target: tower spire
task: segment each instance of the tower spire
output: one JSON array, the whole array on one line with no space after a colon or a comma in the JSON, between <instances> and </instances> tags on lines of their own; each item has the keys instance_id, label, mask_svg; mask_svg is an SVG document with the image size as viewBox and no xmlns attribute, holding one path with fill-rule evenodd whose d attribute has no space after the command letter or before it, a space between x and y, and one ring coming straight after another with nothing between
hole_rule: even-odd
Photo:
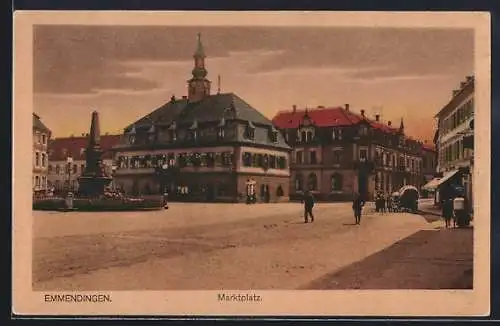
<instances>
[{"instance_id":1,"label":"tower spire","mask_svg":"<svg viewBox=\"0 0 500 326\"><path fill-rule=\"evenodd\" d=\"M197 36L198 41L197 44L197 48L194 54L194 57L199 57L204 58L206 57L204 51L203 45L201 39L201 33L198 33Z\"/></svg>"},{"instance_id":2,"label":"tower spire","mask_svg":"<svg viewBox=\"0 0 500 326\"><path fill-rule=\"evenodd\" d=\"M217 93L220 94L221 90L221 77L219 73L218 78L218 89Z\"/></svg>"},{"instance_id":3,"label":"tower spire","mask_svg":"<svg viewBox=\"0 0 500 326\"><path fill-rule=\"evenodd\" d=\"M206 57L201 39L201 33L198 33L197 40L197 46L193 56L194 60L194 66L192 70L192 78L188 82L188 98L190 102L196 102L201 101L205 97L210 95L210 81L206 78L207 74L207 70L205 68L205 57Z\"/></svg>"},{"instance_id":4,"label":"tower spire","mask_svg":"<svg viewBox=\"0 0 500 326\"><path fill-rule=\"evenodd\" d=\"M404 130L404 125L403 118L401 118L401 120L399 129L402 133Z\"/></svg>"}]
</instances>

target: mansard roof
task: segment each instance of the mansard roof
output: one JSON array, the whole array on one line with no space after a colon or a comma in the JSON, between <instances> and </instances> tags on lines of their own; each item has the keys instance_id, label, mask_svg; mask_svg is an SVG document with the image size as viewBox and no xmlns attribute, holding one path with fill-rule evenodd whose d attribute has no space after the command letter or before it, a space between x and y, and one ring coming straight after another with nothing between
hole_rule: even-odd
<instances>
[{"instance_id":1,"label":"mansard roof","mask_svg":"<svg viewBox=\"0 0 500 326\"><path fill-rule=\"evenodd\" d=\"M192 126L195 121L200 125L207 123L213 123L219 125L221 120L228 121L235 120L252 124L258 127L273 128L273 124L271 120L266 117L237 95L233 93L221 93L210 95L198 102L189 102L187 98L177 99L173 99L163 105L152 112L126 127L124 132L128 132L134 127L137 129L149 129L151 125L162 126L168 127L174 124L179 128L188 128ZM264 133L257 132L255 136L256 140L247 140L251 143L264 143L268 144L267 137ZM279 137L278 142L272 146L289 148L285 140ZM243 137L237 136L231 141L248 142Z\"/></svg>"}]
</instances>

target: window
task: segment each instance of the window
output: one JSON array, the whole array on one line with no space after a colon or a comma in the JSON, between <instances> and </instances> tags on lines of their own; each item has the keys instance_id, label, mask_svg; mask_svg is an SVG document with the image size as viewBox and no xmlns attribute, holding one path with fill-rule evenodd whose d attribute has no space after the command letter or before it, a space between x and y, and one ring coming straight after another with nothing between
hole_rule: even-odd
<instances>
[{"instance_id":1,"label":"window","mask_svg":"<svg viewBox=\"0 0 500 326\"><path fill-rule=\"evenodd\" d=\"M189 130L189 140L196 141L197 139L197 130L195 129L193 130Z\"/></svg>"},{"instance_id":2,"label":"window","mask_svg":"<svg viewBox=\"0 0 500 326\"><path fill-rule=\"evenodd\" d=\"M41 134L39 133L37 133L37 141L40 145L41 141Z\"/></svg>"},{"instance_id":3,"label":"window","mask_svg":"<svg viewBox=\"0 0 500 326\"><path fill-rule=\"evenodd\" d=\"M38 152L36 152L35 157L35 164L37 167L40 166L40 153Z\"/></svg>"},{"instance_id":4,"label":"window","mask_svg":"<svg viewBox=\"0 0 500 326\"><path fill-rule=\"evenodd\" d=\"M225 136L225 128L223 127L219 127L218 129L218 133L217 135L219 140L223 140Z\"/></svg>"},{"instance_id":5,"label":"window","mask_svg":"<svg viewBox=\"0 0 500 326\"><path fill-rule=\"evenodd\" d=\"M297 173L295 177L295 183L294 181L295 189L296 191L300 191L303 190L303 178L302 174L298 173Z\"/></svg>"},{"instance_id":6,"label":"window","mask_svg":"<svg viewBox=\"0 0 500 326\"><path fill-rule=\"evenodd\" d=\"M301 151L297 151L296 154L296 163L298 164L302 164L303 162L303 152Z\"/></svg>"},{"instance_id":7,"label":"window","mask_svg":"<svg viewBox=\"0 0 500 326\"><path fill-rule=\"evenodd\" d=\"M47 142L46 135L44 134L42 134L42 144L44 144L44 146Z\"/></svg>"},{"instance_id":8,"label":"window","mask_svg":"<svg viewBox=\"0 0 500 326\"><path fill-rule=\"evenodd\" d=\"M317 160L316 151L315 152L314 150L309 152L309 163L312 164L317 164Z\"/></svg>"},{"instance_id":9,"label":"window","mask_svg":"<svg viewBox=\"0 0 500 326\"><path fill-rule=\"evenodd\" d=\"M48 167L48 172L51 173L52 173L53 167L54 166L50 165Z\"/></svg>"},{"instance_id":10,"label":"window","mask_svg":"<svg viewBox=\"0 0 500 326\"><path fill-rule=\"evenodd\" d=\"M306 142L307 140L307 133L304 131L302 131L301 134L301 142Z\"/></svg>"},{"instance_id":11,"label":"window","mask_svg":"<svg viewBox=\"0 0 500 326\"><path fill-rule=\"evenodd\" d=\"M334 152L333 153L332 158L333 164L340 164L342 159L342 150L336 149L332 151Z\"/></svg>"},{"instance_id":12,"label":"window","mask_svg":"<svg viewBox=\"0 0 500 326\"><path fill-rule=\"evenodd\" d=\"M255 126L251 123L249 123L246 127L245 134L245 138L252 140L255 138Z\"/></svg>"},{"instance_id":13,"label":"window","mask_svg":"<svg viewBox=\"0 0 500 326\"><path fill-rule=\"evenodd\" d=\"M60 166L58 165L57 164L55 170L57 175L59 175L61 171L60 170Z\"/></svg>"},{"instance_id":14,"label":"window","mask_svg":"<svg viewBox=\"0 0 500 326\"><path fill-rule=\"evenodd\" d=\"M311 131L307 131L306 136L306 142L312 141L313 139L313 133Z\"/></svg>"},{"instance_id":15,"label":"window","mask_svg":"<svg viewBox=\"0 0 500 326\"><path fill-rule=\"evenodd\" d=\"M46 154L44 153L41 154L42 160L42 167L45 167L47 162L46 161Z\"/></svg>"},{"instance_id":16,"label":"window","mask_svg":"<svg viewBox=\"0 0 500 326\"><path fill-rule=\"evenodd\" d=\"M316 174L312 173L310 173L308 177L308 189L312 191L318 190L317 189L317 178Z\"/></svg>"},{"instance_id":17,"label":"window","mask_svg":"<svg viewBox=\"0 0 500 326\"><path fill-rule=\"evenodd\" d=\"M368 158L368 150L366 149L360 149L359 152L359 159L362 161L366 161Z\"/></svg>"},{"instance_id":18,"label":"window","mask_svg":"<svg viewBox=\"0 0 500 326\"><path fill-rule=\"evenodd\" d=\"M338 173L334 173L331 177L331 191L340 191L342 190L342 186L343 180L342 175Z\"/></svg>"},{"instance_id":19,"label":"window","mask_svg":"<svg viewBox=\"0 0 500 326\"><path fill-rule=\"evenodd\" d=\"M358 132L360 136L366 136L368 134L368 130L367 126L363 125L362 124L359 128Z\"/></svg>"},{"instance_id":20,"label":"window","mask_svg":"<svg viewBox=\"0 0 500 326\"><path fill-rule=\"evenodd\" d=\"M169 133L170 139L173 143L174 142L177 140L177 134L176 130L169 130Z\"/></svg>"},{"instance_id":21,"label":"window","mask_svg":"<svg viewBox=\"0 0 500 326\"><path fill-rule=\"evenodd\" d=\"M277 160L276 156L272 155L269 158L269 168L274 169L276 168L277 164Z\"/></svg>"},{"instance_id":22,"label":"window","mask_svg":"<svg viewBox=\"0 0 500 326\"><path fill-rule=\"evenodd\" d=\"M76 164L73 165L73 169L72 173L75 174L78 172L78 168Z\"/></svg>"},{"instance_id":23,"label":"window","mask_svg":"<svg viewBox=\"0 0 500 326\"><path fill-rule=\"evenodd\" d=\"M40 187L40 178L39 176L35 176L35 184L37 188Z\"/></svg>"},{"instance_id":24,"label":"window","mask_svg":"<svg viewBox=\"0 0 500 326\"><path fill-rule=\"evenodd\" d=\"M276 143L278 142L278 131L273 128L274 129L270 130L269 136L271 141L271 142Z\"/></svg>"},{"instance_id":25,"label":"window","mask_svg":"<svg viewBox=\"0 0 500 326\"><path fill-rule=\"evenodd\" d=\"M244 152L242 157L243 165L247 167L253 166L252 165L252 154L249 152Z\"/></svg>"},{"instance_id":26,"label":"window","mask_svg":"<svg viewBox=\"0 0 500 326\"><path fill-rule=\"evenodd\" d=\"M85 169L85 164L81 164L81 165L80 169L81 168L80 172L81 170L81 173L83 173Z\"/></svg>"}]
</instances>

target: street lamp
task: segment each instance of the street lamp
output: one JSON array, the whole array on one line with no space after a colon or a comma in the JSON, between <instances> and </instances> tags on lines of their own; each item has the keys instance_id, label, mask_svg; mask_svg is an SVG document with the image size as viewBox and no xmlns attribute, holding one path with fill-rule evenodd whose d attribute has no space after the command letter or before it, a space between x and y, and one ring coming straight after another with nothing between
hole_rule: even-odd
<instances>
[{"instance_id":1,"label":"street lamp","mask_svg":"<svg viewBox=\"0 0 500 326\"><path fill-rule=\"evenodd\" d=\"M116 191L116 186L114 180L114 176L116 171L118 167L117 166L113 164L111 167L112 175L112 185L113 191Z\"/></svg>"},{"instance_id":2,"label":"street lamp","mask_svg":"<svg viewBox=\"0 0 500 326\"><path fill-rule=\"evenodd\" d=\"M71 171L73 160L72 156L68 156L67 158L68 174L68 190L72 189L71 188Z\"/></svg>"}]
</instances>

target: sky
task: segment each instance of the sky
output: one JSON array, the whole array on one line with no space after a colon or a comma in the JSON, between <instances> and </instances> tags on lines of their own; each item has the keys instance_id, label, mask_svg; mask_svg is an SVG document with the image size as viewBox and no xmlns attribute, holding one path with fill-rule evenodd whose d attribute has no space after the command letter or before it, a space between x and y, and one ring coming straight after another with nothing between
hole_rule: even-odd
<instances>
[{"instance_id":1,"label":"sky","mask_svg":"<svg viewBox=\"0 0 500 326\"><path fill-rule=\"evenodd\" d=\"M325 27L284 27L192 26L61 26L39 25L34 27L34 110L52 131L55 138L88 133L92 111L97 110L100 115L101 132L121 133L125 127L168 101L172 95L179 97L188 94L186 81L190 78L197 41L197 34L201 33L206 56L207 78L212 81L212 94L217 92L219 74L221 92L233 92L271 119L279 110L289 110L296 104L298 108L324 106L342 106L348 103L353 111L364 109L367 115L381 114L381 119L398 124L403 117L407 135L422 140L432 141L435 128L434 115L450 100L452 91L457 88L466 76L474 73L473 61L474 35L472 29Z\"/></svg>"}]
</instances>

